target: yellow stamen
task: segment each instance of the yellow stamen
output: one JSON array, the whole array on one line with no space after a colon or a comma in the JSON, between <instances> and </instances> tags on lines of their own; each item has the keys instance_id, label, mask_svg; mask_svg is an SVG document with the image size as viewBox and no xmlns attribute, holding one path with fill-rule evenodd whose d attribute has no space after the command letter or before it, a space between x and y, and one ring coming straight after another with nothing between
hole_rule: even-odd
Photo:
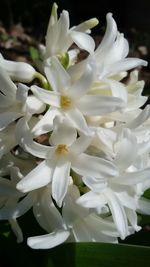
<instances>
[{"instance_id":1,"label":"yellow stamen","mask_svg":"<svg viewBox=\"0 0 150 267\"><path fill-rule=\"evenodd\" d=\"M60 154L64 154L68 153L68 149L67 145L63 144L59 144L56 149L56 153Z\"/></svg>"},{"instance_id":2,"label":"yellow stamen","mask_svg":"<svg viewBox=\"0 0 150 267\"><path fill-rule=\"evenodd\" d=\"M64 96L62 95L60 100L60 104L62 109L66 109L70 107L71 105L71 100L68 96Z\"/></svg>"}]
</instances>

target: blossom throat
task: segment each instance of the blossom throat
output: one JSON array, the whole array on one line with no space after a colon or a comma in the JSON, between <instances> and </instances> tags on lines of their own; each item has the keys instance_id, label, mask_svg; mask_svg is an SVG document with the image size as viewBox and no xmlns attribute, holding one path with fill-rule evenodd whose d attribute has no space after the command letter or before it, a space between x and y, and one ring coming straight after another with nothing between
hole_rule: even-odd
<instances>
[{"instance_id":1,"label":"blossom throat","mask_svg":"<svg viewBox=\"0 0 150 267\"><path fill-rule=\"evenodd\" d=\"M63 144L59 144L56 149L56 153L60 155L68 153L68 149L67 145Z\"/></svg>"},{"instance_id":2,"label":"blossom throat","mask_svg":"<svg viewBox=\"0 0 150 267\"><path fill-rule=\"evenodd\" d=\"M70 108L72 100L71 102L71 99L67 96L62 95L60 99L60 105L62 109L65 109Z\"/></svg>"}]
</instances>

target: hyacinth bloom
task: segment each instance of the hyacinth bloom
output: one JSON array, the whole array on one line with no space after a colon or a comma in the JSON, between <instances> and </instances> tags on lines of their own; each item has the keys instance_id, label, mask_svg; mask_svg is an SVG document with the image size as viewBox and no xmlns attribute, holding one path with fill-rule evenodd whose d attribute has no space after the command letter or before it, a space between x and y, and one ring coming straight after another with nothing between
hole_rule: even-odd
<instances>
[{"instance_id":1,"label":"hyacinth bloom","mask_svg":"<svg viewBox=\"0 0 150 267\"><path fill-rule=\"evenodd\" d=\"M76 26L70 28L69 15L64 9L58 18L57 11L57 6L54 2L46 35L46 44L40 46L41 57L38 63L42 73L37 73L34 67L26 63L9 61L0 56L0 220L8 220L19 243L23 240L23 232L17 220L31 208L37 222L46 233L42 235L28 237L27 244L34 249L47 249L52 248L64 242L104 242L117 243L119 238L124 239L129 235L141 229L138 219L138 214L150 214L150 201L143 197L144 191L150 187L150 106L141 109L148 98L142 94L144 82L138 80L138 70L133 68L147 65L146 61L140 59L127 57L129 52L129 44L123 34L119 32L115 21L109 12L106 17L107 23L105 35L96 49L94 40L90 35L90 29L99 22L95 19L88 20ZM85 59L77 63L77 55L80 50L85 50L87 55ZM74 43L78 47L74 49L70 46ZM124 77L129 78L124 82ZM30 87L25 84L30 82Z\"/></svg>"},{"instance_id":2,"label":"hyacinth bloom","mask_svg":"<svg viewBox=\"0 0 150 267\"><path fill-rule=\"evenodd\" d=\"M111 77L114 75L119 74L122 72L127 71L134 68L138 66L147 66L147 62L143 60L135 58L126 58L129 52L129 46L128 42L124 37L124 35L118 32L116 23L114 19L113 18L111 13L108 13L106 17L107 21L107 26L105 34L102 41L98 47L95 51L95 56L97 64L98 73L99 79L105 78L107 77Z\"/></svg>"},{"instance_id":3,"label":"hyacinth bloom","mask_svg":"<svg viewBox=\"0 0 150 267\"><path fill-rule=\"evenodd\" d=\"M73 49L69 51L68 50L73 43L74 43L81 49L83 49L90 53L90 54L94 52L95 44L93 40L89 35L87 32L90 32L90 29L94 27L98 24L98 20L95 18L91 19L71 28L70 27L69 16L68 11L64 10L62 12L59 19L58 20L57 9L58 8L56 3L53 4L53 5L51 14L47 30L46 37L46 42L44 47L44 45L40 45L39 47L41 56L43 60L45 60L53 56L58 56L59 59L63 62L65 66L72 64L72 61L76 60L77 55L78 51L77 49Z\"/></svg>"},{"instance_id":4,"label":"hyacinth bloom","mask_svg":"<svg viewBox=\"0 0 150 267\"><path fill-rule=\"evenodd\" d=\"M12 82L7 72L1 68L0 69L0 80L1 84L0 101L0 112L1 110L0 119L0 130L2 130L6 128L9 124L13 122L17 119L23 116L25 116L29 119L34 113L40 113L45 110L45 105L34 96L32 95L28 97L28 95L29 87L23 84L19 84L18 87Z\"/></svg>"},{"instance_id":5,"label":"hyacinth bloom","mask_svg":"<svg viewBox=\"0 0 150 267\"><path fill-rule=\"evenodd\" d=\"M84 183L92 190L80 197L77 201L78 204L82 205L87 208L95 208L100 210L108 205L121 238L124 239L128 234L128 220L135 230L137 231L141 229L137 224L137 218L136 211L139 210L142 200L140 198L143 192L139 194L136 190L136 185L140 186L141 183L145 185L145 189L149 189L149 174L150 170L149 166L144 166L140 170L136 168L137 164L136 161L140 154L145 154L145 150L141 151L135 135L128 129L123 129L123 133L118 135L118 137L114 145L115 151L114 152L115 158L114 162L118 167L119 171L119 175L115 177L102 180L95 177L91 177L89 176L83 177ZM140 143L140 147L143 145L147 147L147 152L150 152L149 143L144 141ZM148 201L146 206L145 204L145 213L149 214ZM106 209L107 213L109 211ZM146 199L145 202L146 205Z\"/></svg>"},{"instance_id":6,"label":"hyacinth bloom","mask_svg":"<svg viewBox=\"0 0 150 267\"><path fill-rule=\"evenodd\" d=\"M92 173L91 174L97 177L101 176L102 177L106 175L113 176L117 173L117 170L113 164L113 163L101 158L91 156L84 153L91 141L92 137L83 135L77 138L77 131L67 119L59 118L55 118L55 119L53 132L49 140L51 146L45 146L34 142L28 126L25 120L21 119L18 123L17 130L17 138L19 142L26 150L32 154L37 157L46 159L41 163L23 179L18 183L17 188L22 191L27 192L41 187L51 182L52 184L52 195L55 200L60 207L64 198L66 194L68 186L70 174L70 168L81 175Z\"/></svg>"},{"instance_id":7,"label":"hyacinth bloom","mask_svg":"<svg viewBox=\"0 0 150 267\"><path fill-rule=\"evenodd\" d=\"M34 114L43 112L45 108L45 104L44 104L38 99L34 96L32 95L28 96L29 88L29 87L23 84L19 83L17 87L10 78L7 72L2 68L0 68L0 80L1 84L0 99L0 157L5 154L7 153L17 145L17 143L15 133L16 124L15 121L21 117L26 117L27 121L28 120L34 121L32 115Z\"/></svg>"},{"instance_id":8,"label":"hyacinth bloom","mask_svg":"<svg viewBox=\"0 0 150 267\"><path fill-rule=\"evenodd\" d=\"M124 107L124 102L122 98L112 96L98 95L92 95L89 91L94 81L95 72L94 71L94 63L92 57L87 63L85 71L81 77L73 85L71 82L71 78L68 74L66 70L62 67L57 58L52 57L50 62L50 66L45 67L45 71L49 82L53 89L53 91L47 91L37 86L32 86L31 89L35 96L44 103L50 105L50 108L33 130L34 134L41 134L52 129L53 121L54 117L59 114L64 116L68 118L78 130L88 133L89 131L85 118L85 116L90 116L88 115L96 116L115 111Z\"/></svg>"},{"instance_id":9,"label":"hyacinth bloom","mask_svg":"<svg viewBox=\"0 0 150 267\"><path fill-rule=\"evenodd\" d=\"M38 248L43 249L47 248L51 248L65 241L70 242L76 241L77 242L87 242L91 241L91 240L95 242L100 240L103 242L117 243L117 238L119 235L115 228L115 225L110 221L105 220L93 214L88 210L76 204L76 201L80 195L78 188L72 184L72 179L70 179L69 189L65 197L61 216L57 209L55 208L49 195L48 188L47 193L42 195L42 201L40 201L40 205L37 204L34 208L34 213L39 223L47 232L50 232L52 233L28 238L27 242L30 247L35 249ZM45 222L45 214L49 214L50 220ZM54 217L54 221L50 219ZM52 228L54 231L52 232Z\"/></svg>"}]
</instances>

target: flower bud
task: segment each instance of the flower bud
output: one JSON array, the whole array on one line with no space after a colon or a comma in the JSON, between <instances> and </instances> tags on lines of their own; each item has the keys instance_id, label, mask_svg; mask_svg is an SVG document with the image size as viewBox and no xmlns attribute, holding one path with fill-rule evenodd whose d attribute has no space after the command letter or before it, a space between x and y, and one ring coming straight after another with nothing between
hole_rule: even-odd
<instances>
[{"instance_id":1,"label":"flower bud","mask_svg":"<svg viewBox=\"0 0 150 267\"><path fill-rule=\"evenodd\" d=\"M34 68L29 64L24 62L16 62L8 60L5 60L1 55L0 60L0 66L7 71L8 75L10 76L13 81L23 82L27 83L31 82L34 78L34 76L36 72Z\"/></svg>"}]
</instances>

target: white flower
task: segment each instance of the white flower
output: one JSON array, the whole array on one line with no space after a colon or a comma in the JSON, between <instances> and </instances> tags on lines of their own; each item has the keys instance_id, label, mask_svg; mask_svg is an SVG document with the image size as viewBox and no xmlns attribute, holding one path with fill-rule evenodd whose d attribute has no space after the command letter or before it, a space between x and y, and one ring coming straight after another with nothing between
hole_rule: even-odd
<instances>
[{"instance_id":1,"label":"white flower","mask_svg":"<svg viewBox=\"0 0 150 267\"><path fill-rule=\"evenodd\" d=\"M128 70L147 65L146 61L139 59L127 57L129 52L129 45L123 34L118 31L116 23L111 13L107 13L107 27L104 37L96 50L93 38L89 36L90 29L98 23L96 19L89 20L70 28L68 11L63 10L58 19L57 15L57 6L54 2L46 36L46 45L40 45L40 59L36 62L42 73L37 72L30 64L5 60L0 54L0 220L8 220L19 243L23 240L23 234L17 220L31 208L38 223L46 234L28 237L27 244L33 249L47 249L52 248L64 242L105 242L118 243L118 237L123 238L141 229L138 223L138 213L150 215L150 201L143 197L144 191L150 187L150 104L143 109L141 108L148 98L142 95L144 81L138 81L138 71L133 69L128 76ZM88 52L87 58L76 64L77 60L77 55L82 49ZM36 78L40 80L41 86L32 82ZM32 83L30 88L24 84L18 82ZM77 45L76 49L70 48L73 43Z\"/></svg>"},{"instance_id":2,"label":"white flower","mask_svg":"<svg viewBox=\"0 0 150 267\"><path fill-rule=\"evenodd\" d=\"M64 242L68 239L70 233L69 232L60 213L53 203L51 196L51 187L50 185L34 191L35 194L37 194L37 198L36 202L33 207L33 212L36 219L39 224L48 234L43 235L41 236L29 237L27 240L27 244L31 247L35 249L43 249L52 248Z\"/></svg>"},{"instance_id":3,"label":"white flower","mask_svg":"<svg viewBox=\"0 0 150 267\"><path fill-rule=\"evenodd\" d=\"M0 167L1 165L0 172L0 176L8 176L10 174L10 170L12 167L16 167L20 169L22 174L25 175L30 171L36 166L36 159L34 158L30 155L27 156L27 152L26 154L26 157L22 157L22 156L19 152L18 154L20 155L12 155L14 154L10 152L6 154L0 159Z\"/></svg>"},{"instance_id":4,"label":"white flower","mask_svg":"<svg viewBox=\"0 0 150 267\"><path fill-rule=\"evenodd\" d=\"M79 192L78 188L74 185L70 184L69 189L66 196L64 200L64 204L62 210L62 217L53 204L49 194L41 196L42 201L40 201L40 206L38 202L34 209L34 213L41 226L46 229L46 231L51 233L45 235L37 236L32 237L28 238L27 242L30 247L36 249L46 249L51 248L65 241L68 242L76 241L77 242L88 242L92 241L105 242L117 243L117 238L119 235L113 223L103 219L96 215L92 214L86 209L76 204L76 200L79 196ZM50 220L45 220L48 216Z\"/></svg>"},{"instance_id":5,"label":"white flower","mask_svg":"<svg viewBox=\"0 0 150 267\"><path fill-rule=\"evenodd\" d=\"M117 26L115 21L112 17L112 13L108 13L106 17L107 19L107 26L105 34L102 41L98 47L95 52L95 56L97 64L97 73L99 77L99 79L101 79L105 77L110 77L117 74L134 68L138 66L147 66L147 62L143 60L136 58L126 58L129 52L129 47L128 42L124 37L124 35L119 33L117 29Z\"/></svg>"},{"instance_id":6,"label":"white flower","mask_svg":"<svg viewBox=\"0 0 150 267\"><path fill-rule=\"evenodd\" d=\"M11 227L17 238L17 242L22 242L23 240L23 235L20 227L16 219L19 212L16 208L19 198L23 197L24 195L23 193L19 192L16 188L16 183L21 177L22 176L18 168L14 167L11 167L10 169L9 167L10 179L11 180L1 177L0 178L0 220L8 220L11 226Z\"/></svg>"},{"instance_id":7,"label":"white flower","mask_svg":"<svg viewBox=\"0 0 150 267\"><path fill-rule=\"evenodd\" d=\"M19 118L25 115L28 119L33 115L31 114L40 113L45 110L45 105L33 95L29 96L28 95L29 88L25 85L23 84L19 84L18 87L12 82L6 71L1 68L0 69L0 120L0 130L2 130L6 128L9 124L13 122Z\"/></svg>"},{"instance_id":8,"label":"white flower","mask_svg":"<svg viewBox=\"0 0 150 267\"><path fill-rule=\"evenodd\" d=\"M52 195L55 200L60 207L67 191L69 181L70 173L70 168L81 175L85 175L90 173L96 177L102 177L107 175L114 176L117 172L115 166L110 162L104 159L99 158L88 155L84 153L93 138L88 136L82 135L77 138L77 132L67 119L56 118L54 122L54 130L51 136L49 141L51 146L40 145L34 141L27 124L24 119L20 120L17 125L17 137L20 144L22 146L29 152L37 157L46 159L41 163L23 179L18 183L17 188L22 191L27 192L41 187L51 182L52 184Z\"/></svg>"},{"instance_id":9,"label":"white flower","mask_svg":"<svg viewBox=\"0 0 150 267\"><path fill-rule=\"evenodd\" d=\"M23 236L22 231L17 221L17 217L18 218L26 213L29 209L33 208L33 212L37 221L43 229L49 232L54 230L55 232L58 228L59 235L68 237L69 233L65 229L61 216L56 207L55 207L51 198L51 188L45 187L39 190L35 190L34 192L29 193L26 195L20 192L16 188L16 184L19 180L23 178L23 176L17 167L10 167L10 174L11 172L10 180L0 177L0 183L1 187L0 192L1 196L0 203L1 208L0 209L0 220L8 220L17 238L18 243L23 241ZM55 244L53 241L52 247L57 245L60 243L55 241ZM62 242L66 240L61 240ZM46 242L45 245L46 247Z\"/></svg>"},{"instance_id":10,"label":"white flower","mask_svg":"<svg viewBox=\"0 0 150 267\"><path fill-rule=\"evenodd\" d=\"M9 152L12 148L16 146L17 144L15 133L16 120L20 118L21 117L26 117L26 119L30 120L30 123L33 124L32 122L33 120L32 115L36 113L40 113L43 112L46 106L38 99L34 96L32 95L28 95L29 87L23 84L18 84L18 87L12 82L8 74L4 69L0 68L0 157Z\"/></svg>"},{"instance_id":11,"label":"white flower","mask_svg":"<svg viewBox=\"0 0 150 267\"><path fill-rule=\"evenodd\" d=\"M81 77L73 85L71 82L71 78L55 57L51 58L51 66L45 68L47 78L53 89L53 91L47 91L37 86L32 86L31 89L35 96L45 103L51 105L51 106L38 125L37 124L33 130L36 134L41 134L44 132L52 130L54 117L58 114L61 114L69 119L73 123L76 128L85 133L88 133L89 131L85 118L85 117L90 115L94 116L101 115L120 109L124 106L124 101L117 97L98 95L94 95L90 94L90 88L94 80L94 63L92 59L88 61L86 66L85 71Z\"/></svg>"},{"instance_id":12,"label":"white flower","mask_svg":"<svg viewBox=\"0 0 150 267\"><path fill-rule=\"evenodd\" d=\"M114 162L120 171L119 175L115 177L102 180L95 177L91 177L89 176L83 177L84 183L92 190L87 193L81 196L77 201L77 203L87 208L94 208L101 213L104 207L108 213L106 207L107 204L111 212L113 219L121 238L124 239L129 234L128 221L132 228L137 231L141 229L137 224L137 216L136 211L141 209L139 207L141 202L140 197L141 195L136 190L136 186L141 183L148 182L147 185L149 184L149 178L150 166L139 171L134 167L134 163L138 155L138 144L136 140L136 136L127 129L124 129L122 135L118 135L118 141L114 146L116 150L116 154ZM145 207L142 212L147 211L146 213L149 214L149 209Z\"/></svg>"},{"instance_id":13,"label":"white flower","mask_svg":"<svg viewBox=\"0 0 150 267\"><path fill-rule=\"evenodd\" d=\"M98 24L98 20L95 18L91 19L69 29L69 15L67 11L63 10L61 14L59 19L58 20L57 13L57 6L55 2L53 5L51 14L47 30L46 37L46 46L41 45L39 46L41 54L41 55L44 60L52 56L58 56L61 60L66 62L64 65L72 64L70 61L71 57L67 59L67 54L68 50L74 41L80 49L84 49L90 53L94 53L95 44L93 39L86 33L85 32L89 31L89 29L94 27ZM75 49L72 50L77 54ZM70 56L70 53L68 53L68 56ZM67 64L66 59L67 61L70 60Z\"/></svg>"}]
</instances>

